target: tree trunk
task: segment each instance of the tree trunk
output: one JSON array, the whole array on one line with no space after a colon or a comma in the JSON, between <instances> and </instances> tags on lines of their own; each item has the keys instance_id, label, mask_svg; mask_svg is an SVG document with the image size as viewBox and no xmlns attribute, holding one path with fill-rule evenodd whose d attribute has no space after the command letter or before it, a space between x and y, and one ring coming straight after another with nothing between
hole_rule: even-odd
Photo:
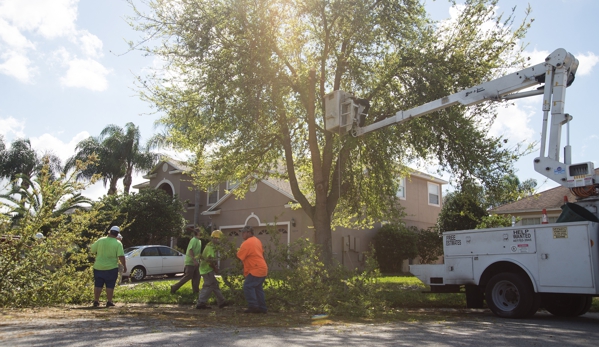
<instances>
[{"instance_id":1,"label":"tree trunk","mask_svg":"<svg viewBox=\"0 0 599 347\"><path fill-rule=\"evenodd\" d=\"M127 170L125 177L123 178L124 192L127 196L129 193L130 187L132 183L132 167L128 167Z\"/></svg>"},{"instance_id":2,"label":"tree trunk","mask_svg":"<svg viewBox=\"0 0 599 347\"><path fill-rule=\"evenodd\" d=\"M332 238L331 221L328 213L326 209L326 206L322 207L317 204L314 215L314 220L313 220L315 231L315 243L321 247L321 259L327 267L333 265Z\"/></svg>"},{"instance_id":3,"label":"tree trunk","mask_svg":"<svg viewBox=\"0 0 599 347\"><path fill-rule=\"evenodd\" d=\"M124 192L125 194L129 194L130 187L132 183L132 178L130 174L129 173L124 177L123 182L124 188Z\"/></svg>"},{"instance_id":4,"label":"tree trunk","mask_svg":"<svg viewBox=\"0 0 599 347\"><path fill-rule=\"evenodd\" d=\"M115 195L117 192L117 186L118 178L111 178L110 180L109 189L107 195Z\"/></svg>"}]
</instances>

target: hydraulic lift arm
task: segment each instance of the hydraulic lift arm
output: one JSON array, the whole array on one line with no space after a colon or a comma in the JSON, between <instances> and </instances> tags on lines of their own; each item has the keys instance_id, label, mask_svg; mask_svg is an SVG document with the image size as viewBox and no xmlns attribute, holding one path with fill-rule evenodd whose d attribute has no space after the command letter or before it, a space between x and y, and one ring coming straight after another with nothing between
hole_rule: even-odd
<instances>
[{"instance_id":1,"label":"hydraulic lift arm","mask_svg":"<svg viewBox=\"0 0 599 347\"><path fill-rule=\"evenodd\" d=\"M498 101L543 95L543 120L541 137L540 156L534 159L534 166L536 171L561 185L571 188L574 194L582 197L596 195L595 182L594 166L592 162L571 164L571 148L568 142L564 149L563 162L560 161L561 128L573 118L564 111L566 88L573 82L579 61L570 53L560 48L551 53L543 62L524 69L407 110L399 111L393 116L360 128L360 121L367 103L351 94L340 90L334 91L325 96L325 126L327 130L341 135L349 133L353 136L360 136L387 126L432 113L457 104L468 106L487 101ZM519 91L544 83L544 87L527 91Z\"/></svg>"}]
</instances>

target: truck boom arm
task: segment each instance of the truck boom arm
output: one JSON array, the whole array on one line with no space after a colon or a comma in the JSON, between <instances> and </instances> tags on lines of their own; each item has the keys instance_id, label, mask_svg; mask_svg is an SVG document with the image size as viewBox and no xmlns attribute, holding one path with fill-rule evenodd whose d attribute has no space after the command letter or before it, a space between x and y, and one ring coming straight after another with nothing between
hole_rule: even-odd
<instances>
[{"instance_id":1,"label":"truck boom arm","mask_svg":"<svg viewBox=\"0 0 599 347\"><path fill-rule=\"evenodd\" d=\"M592 162L571 165L571 149L569 143L564 147L564 161L560 162L561 127L573 118L564 112L566 88L573 82L579 61L570 53L560 48L551 53L544 62L456 93L407 110L399 111L393 116L360 128L360 118L365 107L364 103L351 94L339 90L325 95L325 126L327 130L341 134L350 133L354 136L360 136L375 130L435 112L457 104L468 106L487 101L501 101L543 94L543 120L541 138L540 155L534 161L535 171L570 189L578 196L596 195L594 168ZM544 87L522 92L518 91L543 83ZM551 126L547 135L547 125ZM549 123L549 113L551 113L551 119Z\"/></svg>"}]
</instances>

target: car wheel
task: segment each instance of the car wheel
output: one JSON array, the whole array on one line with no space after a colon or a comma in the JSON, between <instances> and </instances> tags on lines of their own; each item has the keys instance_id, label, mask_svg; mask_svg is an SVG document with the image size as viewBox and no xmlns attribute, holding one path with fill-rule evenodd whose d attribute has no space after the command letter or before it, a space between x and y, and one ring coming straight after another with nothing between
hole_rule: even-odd
<instances>
[{"instance_id":1,"label":"car wheel","mask_svg":"<svg viewBox=\"0 0 599 347\"><path fill-rule=\"evenodd\" d=\"M137 266L132 270L130 274L130 278L135 281L140 281L144 279L146 275L146 272L144 268L139 266Z\"/></svg>"},{"instance_id":2,"label":"car wheel","mask_svg":"<svg viewBox=\"0 0 599 347\"><path fill-rule=\"evenodd\" d=\"M529 280L520 274L512 273L501 273L494 276L486 285L485 298L488 306L493 313L502 318L523 318L531 315L536 311L532 306L538 301Z\"/></svg>"}]
</instances>

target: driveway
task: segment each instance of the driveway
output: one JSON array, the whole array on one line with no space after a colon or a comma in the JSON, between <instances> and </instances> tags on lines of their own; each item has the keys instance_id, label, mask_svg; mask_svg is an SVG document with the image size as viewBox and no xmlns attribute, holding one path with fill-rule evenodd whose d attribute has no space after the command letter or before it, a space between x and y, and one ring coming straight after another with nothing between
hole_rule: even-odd
<instances>
[{"instance_id":1,"label":"driveway","mask_svg":"<svg viewBox=\"0 0 599 347\"><path fill-rule=\"evenodd\" d=\"M200 311L189 307L164 306L124 306L119 308L95 310L70 308L20 311L16 310L1 311L0 320L0 346L187 346L241 346L254 347L312 346L503 346L593 346L599 341L599 313L592 313L573 319L559 318L543 312L537 313L532 319L518 320L499 319L486 310L413 310L404 321L382 323L345 321L332 318L326 321L311 321L309 316L280 315L276 313L264 315L242 314L237 307L224 310Z\"/></svg>"}]
</instances>

